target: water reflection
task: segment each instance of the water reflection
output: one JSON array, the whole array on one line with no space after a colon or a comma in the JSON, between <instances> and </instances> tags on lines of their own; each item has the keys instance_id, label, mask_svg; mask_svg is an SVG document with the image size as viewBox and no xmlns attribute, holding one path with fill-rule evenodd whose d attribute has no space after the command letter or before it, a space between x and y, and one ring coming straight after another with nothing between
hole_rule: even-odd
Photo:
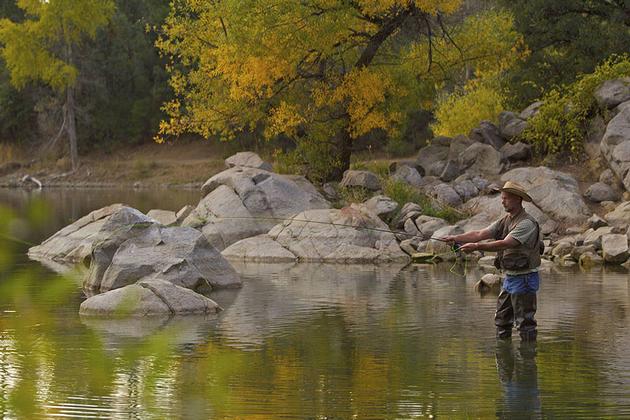
<instances>
[{"instance_id":1,"label":"water reflection","mask_svg":"<svg viewBox=\"0 0 630 420\"><path fill-rule=\"evenodd\" d=\"M539 340L535 348L523 347L516 341L507 348L496 347L493 321L495 297L481 298L471 288L479 276L469 268L466 277L448 271L449 266L356 266L313 264L236 264L246 283L241 290L222 291L211 295L226 310L214 318L199 317L116 320L80 318L77 311L83 298L78 279L54 274L35 262L26 262L23 257L26 247L0 240L0 302L0 418L100 417L111 418L430 418L520 418L552 417L630 418L630 316L630 281L626 272L612 272L606 268L586 273L571 271L545 274L539 297ZM0 230L8 227L8 217L0 217Z\"/></svg>"},{"instance_id":2,"label":"water reflection","mask_svg":"<svg viewBox=\"0 0 630 420\"><path fill-rule=\"evenodd\" d=\"M497 410L497 418L505 419L524 418L534 419L543 417L538 382L538 377L536 361L536 342L521 342L515 350L511 340L497 340L496 361L499 379L504 393Z\"/></svg>"}]
</instances>

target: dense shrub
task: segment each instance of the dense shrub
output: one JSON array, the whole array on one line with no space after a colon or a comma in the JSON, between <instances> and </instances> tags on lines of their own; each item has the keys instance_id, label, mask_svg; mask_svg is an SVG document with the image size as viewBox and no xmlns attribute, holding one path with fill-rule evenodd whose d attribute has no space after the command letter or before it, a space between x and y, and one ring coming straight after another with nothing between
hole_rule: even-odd
<instances>
[{"instance_id":1,"label":"dense shrub","mask_svg":"<svg viewBox=\"0 0 630 420\"><path fill-rule=\"evenodd\" d=\"M523 134L523 139L534 145L538 152L544 154L552 154L569 151L575 159L583 149L583 145L589 120L595 115L603 111L598 109L596 101L593 95L598 86L605 81L622 77L630 76L630 54L623 55L613 55L597 67L593 73L582 75L572 84L552 89L545 94L542 99L544 103L537 114L529 120L528 127Z\"/></svg>"}]
</instances>

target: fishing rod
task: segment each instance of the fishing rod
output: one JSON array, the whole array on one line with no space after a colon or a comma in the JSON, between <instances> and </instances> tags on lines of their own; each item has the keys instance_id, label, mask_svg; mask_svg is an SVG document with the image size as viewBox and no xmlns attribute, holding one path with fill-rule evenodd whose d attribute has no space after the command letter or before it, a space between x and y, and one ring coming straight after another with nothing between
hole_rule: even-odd
<instances>
[{"instance_id":1,"label":"fishing rod","mask_svg":"<svg viewBox=\"0 0 630 420\"><path fill-rule=\"evenodd\" d=\"M369 230L413 237L420 237L422 235L410 233L403 231L379 228L363 226L359 226L347 224L303 219L290 219L278 217L266 216L219 216L213 215L212 217L219 219L238 220L268 220L284 222L296 222L311 223L359 229ZM446 243L451 242L441 238L431 237L425 240L434 240Z\"/></svg>"}]
</instances>

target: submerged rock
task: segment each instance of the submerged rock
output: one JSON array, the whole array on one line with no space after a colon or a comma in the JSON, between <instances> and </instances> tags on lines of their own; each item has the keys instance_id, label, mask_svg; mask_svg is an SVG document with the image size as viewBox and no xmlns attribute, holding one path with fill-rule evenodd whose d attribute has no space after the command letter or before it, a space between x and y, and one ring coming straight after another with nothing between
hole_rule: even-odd
<instances>
[{"instance_id":1,"label":"submerged rock","mask_svg":"<svg viewBox=\"0 0 630 420\"><path fill-rule=\"evenodd\" d=\"M212 300L193 291L163 280L151 279L153 280L144 280L137 283L88 298L80 305L80 314L86 316L125 316L138 317L166 315L208 314L220 312L221 308Z\"/></svg>"}]
</instances>

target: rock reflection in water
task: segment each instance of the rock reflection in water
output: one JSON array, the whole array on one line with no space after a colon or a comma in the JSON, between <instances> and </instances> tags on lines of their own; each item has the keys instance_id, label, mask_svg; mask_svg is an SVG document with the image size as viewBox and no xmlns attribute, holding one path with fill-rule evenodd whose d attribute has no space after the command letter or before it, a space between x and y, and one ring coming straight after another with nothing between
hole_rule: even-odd
<instances>
[{"instance_id":1,"label":"rock reflection in water","mask_svg":"<svg viewBox=\"0 0 630 420\"><path fill-rule=\"evenodd\" d=\"M289 324L294 324L315 314L328 311L337 311L342 313L350 328L365 324L366 318L382 312L389 303L386 297L390 284L404 265L359 265L286 263L280 264L233 262L233 266L242 277L244 286L238 293L232 304L226 304L219 293L213 297L225 310L220 316L217 328L232 344L241 347L259 346L263 343L267 335L279 332Z\"/></svg>"},{"instance_id":2,"label":"rock reflection in water","mask_svg":"<svg viewBox=\"0 0 630 420\"><path fill-rule=\"evenodd\" d=\"M214 330L217 320L217 316L203 315L164 317L159 316L153 317L138 317L115 319L88 317L81 316L81 323L96 332L101 338L106 348L117 348L122 344L152 337L159 334L167 338L168 344L175 346L204 343L208 338L209 332Z\"/></svg>"}]
</instances>

